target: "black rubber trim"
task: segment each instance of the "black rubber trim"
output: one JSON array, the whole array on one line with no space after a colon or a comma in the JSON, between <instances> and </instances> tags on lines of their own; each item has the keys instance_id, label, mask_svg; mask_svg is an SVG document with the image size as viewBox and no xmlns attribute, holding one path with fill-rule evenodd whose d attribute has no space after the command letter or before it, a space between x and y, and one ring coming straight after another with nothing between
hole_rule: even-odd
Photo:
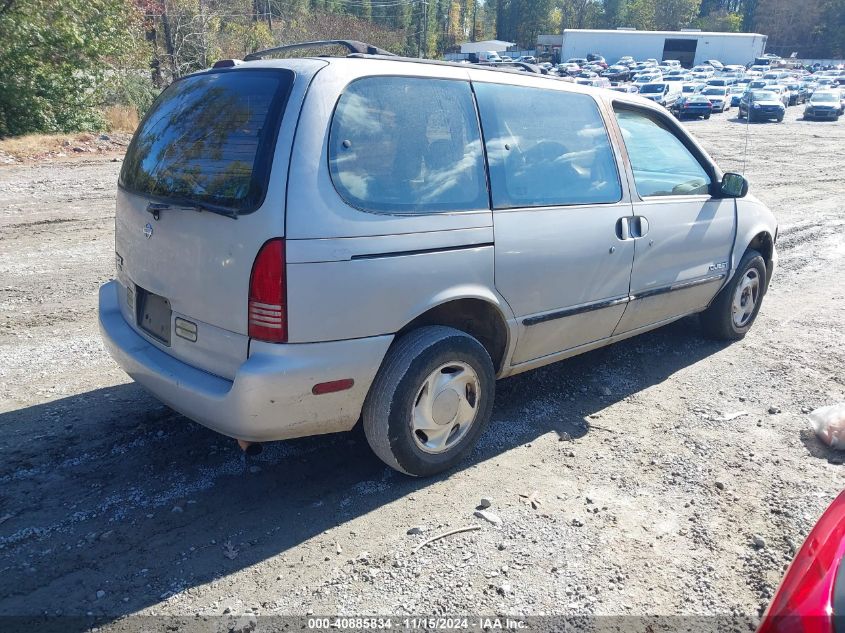
<instances>
[{"instance_id":1,"label":"black rubber trim","mask_svg":"<svg viewBox=\"0 0 845 633\"><path fill-rule=\"evenodd\" d=\"M618 305L641 299L714 282L726 278L727 272L690 281L682 282L659 288L648 290L635 295L612 298L576 307L564 309L523 319L522 323L527 327L554 320Z\"/></svg>"},{"instance_id":2,"label":"black rubber trim","mask_svg":"<svg viewBox=\"0 0 845 633\"><path fill-rule=\"evenodd\" d=\"M728 273L723 273L715 275L662 287L644 291L631 296L631 301L650 297L675 291L689 288L717 281L725 278Z\"/></svg>"},{"instance_id":3,"label":"black rubber trim","mask_svg":"<svg viewBox=\"0 0 845 633\"><path fill-rule=\"evenodd\" d=\"M833 626L835 633L845 633L845 557L839 561L839 565L835 580L832 594Z\"/></svg>"},{"instance_id":4,"label":"black rubber trim","mask_svg":"<svg viewBox=\"0 0 845 633\"><path fill-rule=\"evenodd\" d=\"M577 307L560 310L523 319L523 325L530 326L583 313L589 312L626 303L631 299L627 296L622 296L614 298L607 299Z\"/></svg>"},{"instance_id":5,"label":"black rubber trim","mask_svg":"<svg viewBox=\"0 0 845 633\"><path fill-rule=\"evenodd\" d=\"M495 245L491 242L445 247L391 252L370 254L360 254L351 256L351 260L366 260L387 258L407 256L413 255L468 250L484 247L491 247Z\"/></svg>"}]
</instances>

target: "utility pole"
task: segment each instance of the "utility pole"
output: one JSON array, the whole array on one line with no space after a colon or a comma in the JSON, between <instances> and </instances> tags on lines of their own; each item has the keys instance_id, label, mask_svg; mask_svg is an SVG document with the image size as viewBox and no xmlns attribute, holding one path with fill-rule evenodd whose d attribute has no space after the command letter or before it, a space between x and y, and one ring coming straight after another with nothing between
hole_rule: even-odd
<instances>
[{"instance_id":1,"label":"utility pole","mask_svg":"<svg viewBox=\"0 0 845 633\"><path fill-rule=\"evenodd\" d=\"M473 0L472 28L471 37L471 41L474 42L476 41L476 20L478 4L478 0Z\"/></svg>"},{"instance_id":2,"label":"utility pole","mask_svg":"<svg viewBox=\"0 0 845 633\"><path fill-rule=\"evenodd\" d=\"M270 1L271 0L267 0L267 19L268 27L271 33L272 33L273 24L272 23L272 13Z\"/></svg>"}]
</instances>

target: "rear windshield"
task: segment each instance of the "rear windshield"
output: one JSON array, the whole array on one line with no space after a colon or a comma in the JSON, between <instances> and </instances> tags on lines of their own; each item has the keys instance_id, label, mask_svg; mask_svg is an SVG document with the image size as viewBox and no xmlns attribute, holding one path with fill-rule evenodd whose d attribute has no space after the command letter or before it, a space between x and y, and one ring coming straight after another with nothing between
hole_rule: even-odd
<instances>
[{"instance_id":1,"label":"rear windshield","mask_svg":"<svg viewBox=\"0 0 845 633\"><path fill-rule=\"evenodd\" d=\"M665 89L663 84L648 84L640 87L640 93L646 94L647 93L662 93Z\"/></svg>"},{"instance_id":2,"label":"rear windshield","mask_svg":"<svg viewBox=\"0 0 845 633\"><path fill-rule=\"evenodd\" d=\"M120 177L120 185L131 192L174 204L203 205L236 213L247 213L255 210L264 199L279 123L294 76L292 72L280 69L211 72L190 76L175 82L160 95L136 133L127 151Z\"/></svg>"}]
</instances>

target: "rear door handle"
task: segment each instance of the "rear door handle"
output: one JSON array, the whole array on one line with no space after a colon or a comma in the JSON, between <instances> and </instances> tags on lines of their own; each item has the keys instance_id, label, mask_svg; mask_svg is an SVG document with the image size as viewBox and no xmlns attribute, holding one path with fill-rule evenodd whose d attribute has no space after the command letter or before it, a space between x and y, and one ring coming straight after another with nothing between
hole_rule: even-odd
<instances>
[{"instance_id":1,"label":"rear door handle","mask_svg":"<svg viewBox=\"0 0 845 633\"><path fill-rule=\"evenodd\" d=\"M642 216L634 216L630 233L633 238L638 239L644 237L648 234L650 226L646 217Z\"/></svg>"}]
</instances>

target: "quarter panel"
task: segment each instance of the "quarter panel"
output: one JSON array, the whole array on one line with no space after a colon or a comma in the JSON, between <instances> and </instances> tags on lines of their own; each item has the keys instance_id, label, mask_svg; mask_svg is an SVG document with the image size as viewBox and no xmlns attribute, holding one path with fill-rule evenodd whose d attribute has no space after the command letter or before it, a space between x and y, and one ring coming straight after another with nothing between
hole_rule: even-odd
<instances>
[{"instance_id":1,"label":"quarter panel","mask_svg":"<svg viewBox=\"0 0 845 633\"><path fill-rule=\"evenodd\" d=\"M393 333L430 308L453 299L466 298L481 298L498 305L508 319L508 311L494 289L493 270L495 249L490 245L453 250L355 260L292 264L287 266L288 290L289 339L293 343L326 341L364 337Z\"/></svg>"}]
</instances>

